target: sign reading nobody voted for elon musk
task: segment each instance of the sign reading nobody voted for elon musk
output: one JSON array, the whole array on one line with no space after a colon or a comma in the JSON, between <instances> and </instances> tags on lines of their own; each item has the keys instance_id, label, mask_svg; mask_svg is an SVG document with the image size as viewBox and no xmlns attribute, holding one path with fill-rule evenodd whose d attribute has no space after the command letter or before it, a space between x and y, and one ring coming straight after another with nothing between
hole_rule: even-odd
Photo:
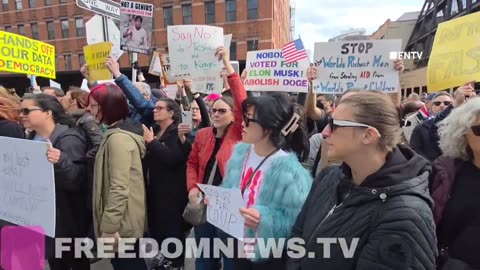
<instances>
[{"instance_id":1,"label":"sign reading nobody voted for elon musk","mask_svg":"<svg viewBox=\"0 0 480 270\"><path fill-rule=\"evenodd\" d=\"M33 75L52 79L56 79L55 58L55 47L49 44L45 43L19 35L10 33L8 32L0 31L0 71Z\"/></svg>"},{"instance_id":2,"label":"sign reading nobody voted for elon musk","mask_svg":"<svg viewBox=\"0 0 480 270\"><path fill-rule=\"evenodd\" d=\"M271 50L251 51L247 53L247 59L246 63L247 77L244 83L246 88L251 91L274 91L297 92L308 92L308 81L305 73L309 65L308 59L304 59L298 62L287 64L284 59L280 48Z\"/></svg>"}]
</instances>

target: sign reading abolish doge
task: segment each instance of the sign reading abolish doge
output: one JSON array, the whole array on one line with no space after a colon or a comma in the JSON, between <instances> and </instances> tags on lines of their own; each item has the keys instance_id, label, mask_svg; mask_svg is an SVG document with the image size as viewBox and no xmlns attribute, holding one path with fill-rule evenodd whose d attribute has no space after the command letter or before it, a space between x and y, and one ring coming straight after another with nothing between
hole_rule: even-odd
<instances>
[{"instance_id":1,"label":"sign reading abolish doge","mask_svg":"<svg viewBox=\"0 0 480 270\"><path fill-rule=\"evenodd\" d=\"M480 79L480 13L477 12L470 15L463 16L457 19L451 20L440 24L437 31L428 64L427 73L427 86L429 92L436 92L445 89L463 85L468 82Z\"/></svg>"},{"instance_id":2,"label":"sign reading abolish doge","mask_svg":"<svg viewBox=\"0 0 480 270\"><path fill-rule=\"evenodd\" d=\"M253 91L276 91L299 92L308 92L308 81L306 77L305 72L309 66L309 60L305 59L299 62L288 64L285 61L282 54L281 49L272 49L274 50L251 51L247 53L246 68L248 72L247 77L244 83L248 90Z\"/></svg>"},{"instance_id":3,"label":"sign reading abolish doge","mask_svg":"<svg viewBox=\"0 0 480 270\"><path fill-rule=\"evenodd\" d=\"M19 35L10 33L8 32L0 31L0 70L8 72L17 73L28 74L52 79L56 79L55 58L55 47L49 44L45 43Z\"/></svg>"},{"instance_id":4,"label":"sign reading abolish doge","mask_svg":"<svg viewBox=\"0 0 480 270\"><path fill-rule=\"evenodd\" d=\"M110 80L112 76L109 70L107 69L106 64L107 59L111 52L113 44L110 42L103 42L97 44L85 46L83 49L85 55L85 59L89 69L90 75L90 80L93 81L106 80Z\"/></svg>"}]
</instances>

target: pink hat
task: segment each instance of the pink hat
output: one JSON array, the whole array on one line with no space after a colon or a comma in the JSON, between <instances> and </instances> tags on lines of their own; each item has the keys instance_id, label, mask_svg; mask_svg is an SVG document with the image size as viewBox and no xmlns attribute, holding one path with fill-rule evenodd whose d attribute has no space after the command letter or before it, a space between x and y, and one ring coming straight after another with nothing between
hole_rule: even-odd
<instances>
[{"instance_id":1,"label":"pink hat","mask_svg":"<svg viewBox=\"0 0 480 270\"><path fill-rule=\"evenodd\" d=\"M210 101L214 101L221 98L223 96L220 94L214 93L210 93L212 94L207 95L206 100Z\"/></svg>"}]
</instances>

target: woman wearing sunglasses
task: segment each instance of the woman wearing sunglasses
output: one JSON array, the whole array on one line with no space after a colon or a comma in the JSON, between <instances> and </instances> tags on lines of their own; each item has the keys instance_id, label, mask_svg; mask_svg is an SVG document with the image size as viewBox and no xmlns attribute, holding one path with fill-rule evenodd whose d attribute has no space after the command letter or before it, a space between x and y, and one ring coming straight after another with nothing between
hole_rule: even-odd
<instances>
[{"instance_id":1,"label":"woman wearing sunglasses","mask_svg":"<svg viewBox=\"0 0 480 270\"><path fill-rule=\"evenodd\" d=\"M74 128L73 120L69 117L56 97L43 94L39 94L23 100L21 104L20 114L24 127L34 131L29 138L38 141L47 142L52 145L48 148L46 155L49 162L54 164L55 184L56 219L55 238L66 237L87 237L81 229L89 225L80 213L84 213L87 205L85 193L87 189L86 166L85 158L87 149L87 142L84 135ZM54 253L53 239L47 238L47 254L51 251L49 263L51 269L69 269L73 267L77 269L89 269L90 261L86 259L74 259L74 250L62 253L62 258L54 258Z\"/></svg>"},{"instance_id":2,"label":"woman wearing sunglasses","mask_svg":"<svg viewBox=\"0 0 480 270\"><path fill-rule=\"evenodd\" d=\"M233 99L227 96L224 96L215 100L210 111L212 123L213 127L204 128L199 131L195 139L187 164L187 189L189 193L188 197L191 204L199 204L198 197L200 193L196 183L206 184L209 183L216 186L220 185L225 174L226 165L233 151L234 145L241 140L242 124L242 103L247 97L245 89L239 76L235 71L230 62L228 51L221 47L216 50L216 55L221 59L228 73L228 82L231 88ZM198 244L201 238L207 238L211 239L211 247L213 247L213 238L216 237L216 230L213 225L206 223L201 225L195 226L195 236ZM208 270L219 269L220 265L219 259L201 258L196 258L196 270Z\"/></svg>"},{"instance_id":3,"label":"woman wearing sunglasses","mask_svg":"<svg viewBox=\"0 0 480 270\"><path fill-rule=\"evenodd\" d=\"M173 238L178 239L184 242L185 237L188 227L183 219L182 214L187 203L186 178L186 165L188 156L191 150L191 145L185 137L192 128L179 132L179 125L181 122L181 107L172 99L164 98L157 100L153 116L156 124L155 128L143 126L147 153L144 160L144 169L146 172L146 185L148 221L149 231L150 235L160 244L168 238ZM162 254L157 257L163 262L160 268L154 269L182 269L184 262L183 252L182 255L172 260L162 260ZM173 254L176 250L170 250Z\"/></svg>"},{"instance_id":4,"label":"woman wearing sunglasses","mask_svg":"<svg viewBox=\"0 0 480 270\"><path fill-rule=\"evenodd\" d=\"M437 232L440 254L439 269L480 269L480 260L478 254L480 239L480 206L478 202L478 195L480 188L480 97L474 97L464 105L454 110L445 120L440 123L440 147L445 154L434 162L434 174L432 185L432 196L435 202L434 216L437 227Z\"/></svg>"},{"instance_id":5,"label":"woman wearing sunglasses","mask_svg":"<svg viewBox=\"0 0 480 270\"><path fill-rule=\"evenodd\" d=\"M428 190L428 180L431 170L429 162L406 146L401 144L402 136L399 113L394 103L386 94L375 92L360 92L342 98L323 133L328 149L328 157L343 161L343 165L327 167L317 177L292 231L292 237L304 239L302 245L307 252L298 259L290 259L287 269L420 269L435 269L436 245L432 211L433 203ZM321 244L328 240L334 240L331 244Z\"/></svg>"}]
</instances>

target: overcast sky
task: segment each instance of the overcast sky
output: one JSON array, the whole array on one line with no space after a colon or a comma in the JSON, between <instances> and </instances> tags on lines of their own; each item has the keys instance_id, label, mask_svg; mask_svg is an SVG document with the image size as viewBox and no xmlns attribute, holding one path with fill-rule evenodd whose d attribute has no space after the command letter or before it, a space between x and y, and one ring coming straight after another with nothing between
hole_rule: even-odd
<instances>
[{"instance_id":1,"label":"overcast sky","mask_svg":"<svg viewBox=\"0 0 480 270\"><path fill-rule=\"evenodd\" d=\"M425 0L291 0L296 3L295 26L295 37L301 36L303 42L306 48L313 51L313 44L316 42L325 42L329 39L338 35L342 34L342 32L353 28L364 28L367 34L371 34L388 19L395 21L406 12L420 11L424 4Z\"/></svg>"}]
</instances>

